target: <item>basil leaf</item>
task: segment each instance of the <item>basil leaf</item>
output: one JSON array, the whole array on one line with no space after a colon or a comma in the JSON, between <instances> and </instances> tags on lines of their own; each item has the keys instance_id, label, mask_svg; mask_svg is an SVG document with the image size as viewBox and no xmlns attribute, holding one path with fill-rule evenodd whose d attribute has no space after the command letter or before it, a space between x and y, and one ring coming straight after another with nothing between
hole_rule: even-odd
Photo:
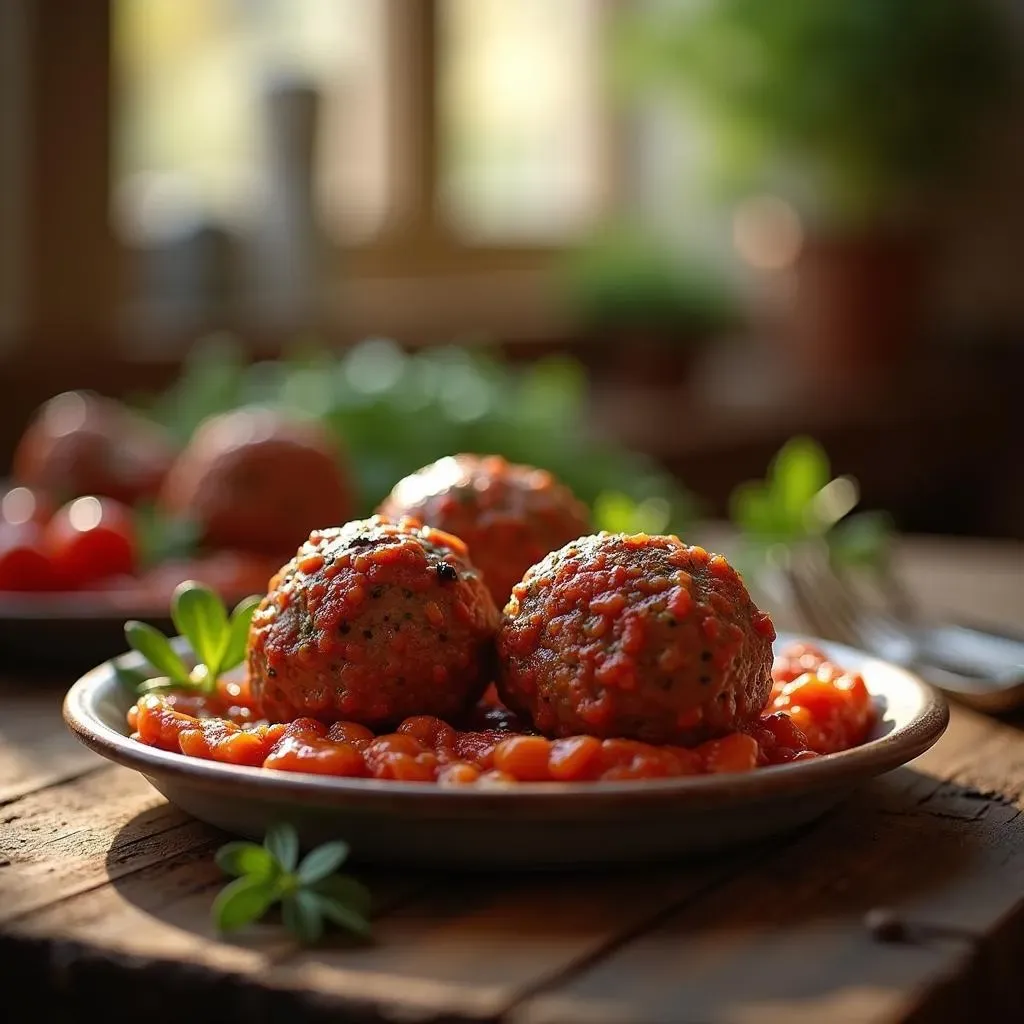
<instances>
[{"instance_id":1,"label":"basil leaf","mask_svg":"<svg viewBox=\"0 0 1024 1024\"><path fill-rule=\"evenodd\" d=\"M346 906L353 912L364 918L368 918L371 910L372 900L369 889L360 882L350 876L340 875L334 875L323 879L313 886L313 890L326 898Z\"/></svg>"},{"instance_id":2,"label":"basil leaf","mask_svg":"<svg viewBox=\"0 0 1024 1024\"><path fill-rule=\"evenodd\" d=\"M300 864L296 873L300 884L311 885L333 874L345 860L349 852L349 845L341 840L326 843L310 852Z\"/></svg>"},{"instance_id":3,"label":"basil leaf","mask_svg":"<svg viewBox=\"0 0 1024 1024\"><path fill-rule=\"evenodd\" d=\"M135 525L140 564L147 567L158 565L167 561L187 558L194 552L200 539L201 529L197 522L177 516L168 516L161 512L152 501L137 505L135 517Z\"/></svg>"},{"instance_id":4,"label":"basil leaf","mask_svg":"<svg viewBox=\"0 0 1024 1024\"><path fill-rule=\"evenodd\" d=\"M227 615L222 601L215 593L203 584L191 580L184 582L177 587L172 598L171 611L175 626L189 641L199 661L207 666L211 680L215 682L228 638L228 624Z\"/></svg>"},{"instance_id":5,"label":"basil leaf","mask_svg":"<svg viewBox=\"0 0 1024 1024\"><path fill-rule=\"evenodd\" d=\"M181 658L173 649L168 639L159 631L146 623L135 620L128 620L124 626L124 633L129 646L143 655L152 666L174 681L188 685L190 681L188 670Z\"/></svg>"},{"instance_id":6,"label":"basil leaf","mask_svg":"<svg viewBox=\"0 0 1024 1024\"><path fill-rule=\"evenodd\" d=\"M775 518L774 510L767 490L762 483L754 481L736 485L730 496L730 518L740 529L750 537L763 538L776 536L780 530Z\"/></svg>"},{"instance_id":7,"label":"basil leaf","mask_svg":"<svg viewBox=\"0 0 1024 1024\"><path fill-rule=\"evenodd\" d=\"M130 669L115 663L113 668L118 684L124 688L131 696L139 695L143 686L153 679L148 672L138 669ZM168 677L158 677L162 680Z\"/></svg>"},{"instance_id":8,"label":"basil leaf","mask_svg":"<svg viewBox=\"0 0 1024 1024\"><path fill-rule=\"evenodd\" d=\"M234 610L231 617L226 646L222 653L220 667L221 671L226 671L238 665L245 659L250 625L254 613L262 599L259 595L253 595L240 602Z\"/></svg>"},{"instance_id":9,"label":"basil leaf","mask_svg":"<svg viewBox=\"0 0 1024 1024\"><path fill-rule=\"evenodd\" d=\"M267 879L272 877L278 873L278 867L273 857L265 847L249 842L240 841L228 843L216 852L215 862L227 874L238 876L249 876Z\"/></svg>"},{"instance_id":10,"label":"basil leaf","mask_svg":"<svg viewBox=\"0 0 1024 1024\"><path fill-rule=\"evenodd\" d=\"M322 936L324 928L320 904L316 895L310 892L298 890L284 899L282 909L285 926L305 944L315 944Z\"/></svg>"},{"instance_id":11,"label":"basil leaf","mask_svg":"<svg viewBox=\"0 0 1024 1024\"><path fill-rule=\"evenodd\" d=\"M212 907L212 914L215 925L220 931L232 931L262 917L273 903L276 897L276 888L273 881L263 878L246 876L237 878L228 884L217 896Z\"/></svg>"},{"instance_id":12,"label":"basil leaf","mask_svg":"<svg viewBox=\"0 0 1024 1024\"><path fill-rule=\"evenodd\" d=\"M799 535L803 533L807 525L805 521L811 501L830 480L830 467L828 458L823 449L816 441L806 437L796 437L787 442L778 453L773 461L771 473L770 496L776 512L789 528Z\"/></svg>"},{"instance_id":13,"label":"basil leaf","mask_svg":"<svg viewBox=\"0 0 1024 1024\"><path fill-rule=\"evenodd\" d=\"M297 863L299 850L298 837L296 831L290 824L282 822L273 824L266 834L264 846L276 859L282 870L286 872L294 872Z\"/></svg>"},{"instance_id":14,"label":"basil leaf","mask_svg":"<svg viewBox=\"0 0 1024 1024\"><path fill-rule=\"evenodd\" d=\"M635 533L636 502L626 494L616 491L602 491L595 499L593 505L593 516L596 528L606 530L612 533Z\"/></svg>"},{"instance_id":15,"label":"basil leaf","mask_svg":"<svg viewBox=\"0 0 1024 1024\"><path fill-rule=\"evenodd\" d=\"M885 567L891 554L891 543L894 530L891 517L884 512L864 511L850 516L831 530L828 537L832 557L842 564L850 566Z\"/></svg>"},{"instance_id":16,"label":"basil leaf","mask_svg":"<svg viewBox=\"0 0 1024 1024\"><path fill-rule=\"evenodd\" d=\"M306 890L305 895L314 897L317 901L318 909L323 916L339 927L364 938L370 935L371 926L365 915L342 902L316 892Z\"/></svg>"}]
</instances>

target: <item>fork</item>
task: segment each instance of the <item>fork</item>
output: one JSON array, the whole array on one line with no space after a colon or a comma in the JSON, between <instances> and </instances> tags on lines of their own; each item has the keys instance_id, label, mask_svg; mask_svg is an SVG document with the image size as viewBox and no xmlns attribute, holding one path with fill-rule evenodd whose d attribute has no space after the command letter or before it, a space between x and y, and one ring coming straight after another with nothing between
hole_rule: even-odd
<instances>
[{"instance_id":1,"label":"fork","mask_svg":"<svg viewBox=\"0 0 1024 1024\"><path fill-rule=\"evenodd\" d=\"M956 622L925 622L902 582L886 571L876 589L882 598L884 607L869 604L851 578L834 567L824 540L788 547L779 553L778 564L797 609L809 627L823 637L864 649L880 657L914 670L938 688L982 710L1004 711L1024 705L1024 640L983 627Z\"/></svg>"}]
</instances>

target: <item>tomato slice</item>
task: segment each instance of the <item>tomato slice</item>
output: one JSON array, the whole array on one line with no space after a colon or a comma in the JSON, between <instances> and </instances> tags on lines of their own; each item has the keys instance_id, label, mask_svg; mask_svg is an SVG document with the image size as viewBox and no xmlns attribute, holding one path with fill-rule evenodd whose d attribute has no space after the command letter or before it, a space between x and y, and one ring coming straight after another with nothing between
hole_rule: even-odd
<instances>
[{"instance_id":1,"label":"tomato slice","mask_svg":"<svg viewBox=\"0 0 1024 1024\"><path fill-rule=\"evenodd\" d=\"M80 588L114 576L134 574L137 563L137 549L132 516L128 507L112 499L84 495L68 503L56 512L47 525L44 535L45 545L59 577L69 588Z\"/></svg>"},{"instance_id":2,"label":"tomato slice","mask_svg":"<svg viewBox=\"0 0 1024 1024\"><path fill-rule=\"evenodd\" d=\"M23 592L53 590L58 586L55 568L44 547L42 529L35 523L25 522L20 524L0 523L0 590Z\"/></svg>"}]
</instances>

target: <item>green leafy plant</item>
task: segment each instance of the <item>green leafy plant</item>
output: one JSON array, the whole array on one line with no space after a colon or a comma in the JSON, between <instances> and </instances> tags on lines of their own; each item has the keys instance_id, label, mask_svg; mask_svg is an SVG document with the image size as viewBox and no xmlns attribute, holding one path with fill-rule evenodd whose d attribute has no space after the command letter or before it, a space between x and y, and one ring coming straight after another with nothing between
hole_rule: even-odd
<instances>
[{"instance_id":1,"label":"green leafy plant","mask_svg":"<svg viewBox=\"0 0 1024 1024\"><path fill-rule=\"evenodd\" d=\"M789 440L774 457L764 480L745 482L734 489L730 497L730 516L750 550L761 551L777 545L791 545L815 538L828 542L831 557L849 564L880 565L888 555L892 524L886 514L874 511L851 514L859 501L859 490L856 480L849 476L833 477L827 455L822 447L811 438L801 436Z\"/></svg>"},{"instance_id":2,"label":"green leafy plant","mask_svg":"<svg viewBox=\"0 0 1024 1024\"><path fill-rule=\"evenodd\" d=\"M134 511L134 523L142 566L152 566L174 559L182 559L191 556L198 546L200 530L198 524L185 518L164 515L153 503L142 503Z\"/></svg>"},{"instance_id":3,"label":"green leafy plant","mask_svg":"<svg viewBox=\"0 0 1024 1024\"><path fill-rule=\"evenodd\" d=\"M1003 11L991 0L790 0L782 4L756 0L689 0L670 4L646 5L626 13L618 37L616 66L628 90L653 88L676 97L690 116L704 117L714 139L718 181L732 194L767 188L818 201L821 215L836 221L868 221L956 173L974 149L969 143L995 101L1006 95L1019 57Z\"/></svg>"},{"instance_id":4,"label":"green leafy plant","mask_svg":"<svg viewBox=\"0 0 1024 1024\"><path fill-rule=\"evenodd\" d=\"M171 615L176 628L188 641L196 657L196 665L190 669L165 635L149 624L136 620L125 622L124 633L129 646L144 656L148 663L162 675L146 679L138 685L139 692L156 692L172 688L187 688L213 693L218 677L244 660L250 622L261 597L254 595L244 599L229 614L221 598L210 588L196 581L186 580L175 589L171 602Z\"/></svg>"},{"instance_id":5,"label":"green leafy plant","mask_svg":"<svg viewBox=\"0 0 1024 1024\"><path fill-rule=\"evenodd\" d=\"M368 937L370 930L368 918L371 902L369 891L353 877L335 874L349 855L349 846L341 841L329 842L314 849L300 862L298 837L292 825L281 823L270 828L262 845L244 841L231 842L220 848L216 855L216 863L227 874L235 877L216 897L212 910L213 923L222 932L234 931L261 918L276 904L280 904L284 924L303 944L314 944L321 938L328 923L362 938Z\"/></svg>"},{"instance_id":6,"label":"green leafy plant","mask_svg":"<svg viewBox=\"0 0 1024 1024\"><path fill-rule=\"evenodd\" d=\"M187 439L203 417L243 405L258 404L320 421L336 436L358 493L358 515L369 515L398 479L441 457L459 452L493 453L552 471L593 508L600 527L603 496L613 492L637 508L653 498L669 504L668 527L681 533L696 516L694 497L651 458L589 434L586 373L580 361L559 354L520 365L506 359L498 348L477 340L410 353L388 338L368 338L338 354L307 337L279 359L247 363L242 342L218 335L197 341L177 382L146 405L147 412L179 438Z\"/></svg>"},{"instance_id":7,"label":"green leafy plant","mask_svg":"<svg viewBox=\"0 0 1024 1024\"><path fill-rule=\"evenodd\" d=\"M599 334L619 330L654 330L667 339L691 344L736 324L740 318L738 300L722 277L714 273L708 261L698 262L680 258L662 244L634 228L608 229L566 255L562 268L561 283L566 302L583 329Z\"/></svg>"}]
</instances>

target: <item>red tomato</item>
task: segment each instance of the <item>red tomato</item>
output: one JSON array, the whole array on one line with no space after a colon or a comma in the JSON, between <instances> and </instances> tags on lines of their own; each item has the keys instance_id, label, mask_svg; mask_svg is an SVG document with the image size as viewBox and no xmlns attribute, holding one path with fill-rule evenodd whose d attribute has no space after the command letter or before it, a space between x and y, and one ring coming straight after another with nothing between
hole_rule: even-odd
<instances>
[{"instance_id":1,"label":"red tomato","mask_svg":"<svg viewBox=\"0 0 1024 1024\"><path fill-rule=\"evenodd\" d=\"M16 525L34 523L42 526L46 524L53 512L53 504L49 497L40 490L23 486L15 486L6 491L0 498L0 522Z\"/></svg>"},{"instance_id":2,"label":"red tomato","mask_svg":"<svg viewBox=\"0 0 1024 1024\"><path fill-rule=\"evenodd\" d=\"M127 506L111 499L86 496L75 499L58 510L47 525L44 536L46 546L58 574L68 587L82 587L110 577L134 573L136 566L136 540L131 513Z\"/></svg>"},{"instance_id":3,"label":"red tomato","mask_svg":"<svg viewBox=\"0 0 1024 1024\"><path fill-rule=\"evenodd\" d=\"M0 522L0 590L11 591L38 591L56 589L55 569L43 546L42 530L37 524L30 522L15 524Z\"/></svg>"}]
</instances>

